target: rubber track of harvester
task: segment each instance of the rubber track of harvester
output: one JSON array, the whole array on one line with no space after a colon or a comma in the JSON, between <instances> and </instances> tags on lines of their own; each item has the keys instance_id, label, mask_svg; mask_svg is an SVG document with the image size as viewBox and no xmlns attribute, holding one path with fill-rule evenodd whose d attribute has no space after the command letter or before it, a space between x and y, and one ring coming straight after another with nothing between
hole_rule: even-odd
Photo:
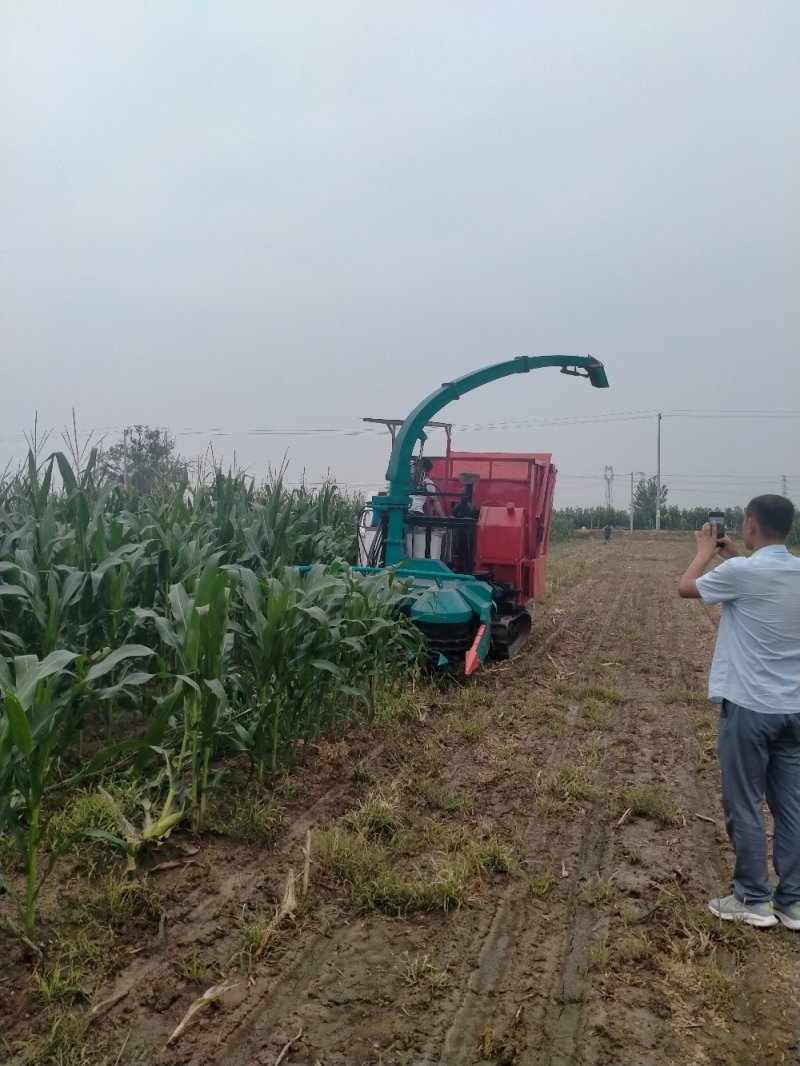
<instances>
[{"instance_id":1,"label":"rubber track of harvester","mask_svg":"<svg viewBox=\"0 0 800 1066\"><path fill-rule=\"evenodd\" d=\"M513 658L525 647L530 637L532 624L530 615L526 610L513 615L502 615L496 616L492 623L492 640L490 654L493 659L503 660Z\"/></svg>"}]
</instances>

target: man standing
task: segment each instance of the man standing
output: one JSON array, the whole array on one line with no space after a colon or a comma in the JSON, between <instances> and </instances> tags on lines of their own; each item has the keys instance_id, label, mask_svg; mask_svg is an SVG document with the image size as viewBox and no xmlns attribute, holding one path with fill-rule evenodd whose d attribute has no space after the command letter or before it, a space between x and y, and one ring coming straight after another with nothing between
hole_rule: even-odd
<instances>
[{"instance_id":1,"label":"man standing","mask_svg":"<svg viewBox=\"0 0 800 1066\"><path fill-rule=\"evenodd\" d=\"M422 457L417 460L416 469L417 492L411 495L409 510L411 514L427 514L427 506L430 502L434 514L439 517L445 517L444 509L438 495L438 489L430 476L433 466L432 460L426 457Z\"/></svg>"},{"instance_id":2,"label":"man standing","mask_svg":"<svg viewBox=\"0 0 800 1066\"><path fill-rule=\"evenodd\" d=\"M785 543L792 526L795 509L789 500L777 495L764 495L749 501L741 535L752 556L741 557L727 536L718 541L716 524L707 524L696 534L697 554L679 582L678 591L683 598L701 598L705 604L723 604L709 682L709 701L721 704L718 746L726 827L736 853L732 895L711 900L708 908L722 919L739 919L755 926L772 926L779 920L789 929L800 930L800 560L789 553ZM763 807L764 797L774 818L773 863L779 880L774 895L770 886ZM727 560L706 575L702 573L717 553Z\"/></svg>"},{"instance_id":3,"label":"man standing","mask_svg":"<svg viewBox=\"0 0 800 1066\"><path fill-rule=\"evenodd\" d=\"M445 511L438 494L438 490L430 475L433 465L428 457L419 457L415 464L415 473L416 491L410 496L409 509L409 518L412 523L406 534L406 551L410 557L420 559L425 558L440 559L442 550L443 530L415 522L415 516L428 516L432 512L435 517L445 517Z\"/></svg>"}]
</instances>

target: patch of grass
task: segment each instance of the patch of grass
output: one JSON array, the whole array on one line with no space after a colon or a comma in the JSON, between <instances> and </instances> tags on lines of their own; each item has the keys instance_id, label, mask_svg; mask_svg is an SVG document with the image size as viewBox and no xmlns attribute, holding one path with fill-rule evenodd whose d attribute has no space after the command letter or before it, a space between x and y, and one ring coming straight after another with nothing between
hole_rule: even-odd
<instances>
[{"instance_id":1,"label":"patch of grass","mask_svg":"<svg viewBox=\"0 0 800 1066\"><path fill-rule=\"evenodd\" d=\"M53 811L47 821L46 834L46 844L52 850L66 845L66 851L74 856L92 873L114 852L119 853L117 845L99 838L80 836L81 831L87 829L103 830L116 836L120 836L119 813L133 822L141 811L141 792L134 783L123 780L110 780L104 786L108 796L98 791L76 791L66 796L57 809Z\"/></svg>"},{"instance_id":2,"label":"patch of grass","mask_svg":"<svg viewBox=\"0 0 800 1066\"><path fill-rule=\"evenodd\" d=\"M88 900L86 907L91 916L115 931L132 925L150 924L159 920L163 912L159 894L146 877L139 880L130 880L115 873L109 873L101 880L93 897Z\"/></svg>"},{"instance_id":3,"label":"patch of grass","mask_svg":"<svg viewBox=\"0 0 800 1066\"><path fill-rule=\"evenodd\" d=\"M371 875L385 867L387 860L387 849L379 843L364 836L345 831L343 827L335 824L315 831L312 846L316 865L328 871L336 880L348 885L357 885L370 879Z\"/></svg>"},{"instance_id":4,"label":"patch of grass","mask_svg":"<svg viewBox=\"0 0 800 1066\"><path fill-rule=\"evenodd\" d=\"M483 875L490 872L499 873L509 873L516 863L516 858L512 850L493 837L482 840L472 840L462 852L467 873L473 875Z\"/></svg>"},{"instance_id":5,"label":"patch of grass","mask_svg":"<svg viewBox=\"0 0 800 1066\"><path fill-rule=\"evenodd\" d=\"M546 724L547 732L550 737L555 740L561 740L566 734L566 724L563 719L558 718L554 716L548 716Z\"/></svg>"},{"instance_id":6,"label":"patch of grass","mask_svg":"<svg viewBox=\"0 0 800 1066\"><path fill-rule=\"evenodd\" d=\"M460 851L468 847L472 839L472 834L464 825L453 828L447 826L441 822L432 819L424 828L421 839L423 844L452 853Z\"/></svg>"},{"instance_id":7,"label":"patch of grass","mask_svg":"<svg viewBox=\"0 0 800 1066\"><path fill-rule=\"evenodd\" d=\"M274 796L288 803L296 802L304 797L304 789L292 777L290 773L286 772L280 776L273 786L272 791Z\"/></svg>"},{"instance_id":8,"label":"patch of grass","mask_svg":"<svg viewBox=\"0 0 800 1066\"><path fill-rule=\"evenodd\" d=\"M622 902L617 907L617 913L626 925L630 925L638 923L642 917L641 912L636 906L629 902Z\"/></svg>"},{"instance_id":9,"label":"patch of grass","mask_svg":"<svg viewBox=\"0 0 800 1066\"><path fill-rule=\"evenodd\" d=\"M640 719L646 722L653 722L658 718L657 713L651 708L646 707L639 710L638 715Z\"/></svg>"},{"instance_id":10,"label":"patch of grass","mask_svg":"<svg viewBox=\"0 0 800 1066\"><path fill-rule=\"evenodd\" d=\"M215 961L199 956L195 950L190 957L176 964L174 969L177 976L191 984L210 984L220 975L220 968Z\"/></svg>"},{"instance_id":11,"label":"patch of grass","mask_svg":"<svg viewBox=\"0 0 800 1066\"><path fill-rule=\"evenodd\" d=\"M537 812L544 818L549 818L558 816L563 814L566 806L565 801L554 796L543 796L537 800Z\"/></svg>"},{"instance_id":12,"label":"patch of grass","mask_svg":"<svg viewBox=\"0 0 800 1066\"><path fill-rule=\"evenodd\" d=\"M237 950L236 955L247 960L251 963L264 955L270 942L274 939L276 928L273 915L269 917L257 916L247 920L243 920L236 938Z\"/></svg>"},{"instance_id":13,"label":"patch of grass","mask_svg":"<svg viewBox=\"0 0 800 1066\"><path fill-rule=\"evenodd\" d=\"M631 933L615 939L613 951L615 961L627 963L643 961L652 955L652 944L648 937L644 935Z\"/></svg>"},{"instance_id":14,"label":"patch of grass","mask_svg":"<svg viewBox=\"0 0 800 1066\"><path fill-rule=\"evenodd\" d=\"M455 686L450 692L447 702L449 706L463 710L491 705L493 698L492 693L482 686L474 683L465 685Z\"/></svg>"},{"instance_id":15,"label":"patch of grass","mask_svg":"<svg viewBox=\"0 0 800 1066\"><path fill-rule=\"evenodd\" d=\"M581 699L593 698L609 704L626 704L629 700L627 694L617 687L593 683L581 687L580 694Z\"/></svg>"},{"instance_id":16,"label":"patch of grass","mask_svg":"<svg viewBox=\"0 0 800 1066\"><path fill-rule=\"evenodd\" d=\"M736 984L735 979L722 973L717 964L716 959L712 957L704 968L702 976L702 983L703 999L708 1006L715 1011L726 1012L731 1008Z\"/></svg>"},{"instance_id":17,"label":"patch of grass","mask_svg":"<svg viewBox=\"0 0 800 1066\"><path fill-rule=\"evenodd\" d=\"M593 800L596 796L596 791L591 782L587 771L584 767L577 766L567 761L561 761L551 784L552 791L575 800Z\"/></svg>"},{"instance_id":18,"label":"patch of grass","mask_svg":"<svg viewBox=\"0 0 800 1066\"><path fill-rule=\"evenodd\" d=\"M24 865L22 861L14 839L8 834L4 833L0 833L0 872L7 874L13 872L24 872Z\"/></svg>"},{"instance_id":19,"label":"patch of grass","mask_svg":"<svg viewBox=\"0 0 800 1066\"><path fill-rule=\"evenodd\" d=\"M16 1047L21 1061L25 1066L82 1066L91 1061L87 1031L91 1019L88 1013L69 1010L62 1010L51 1013L48 1017L49 1030L42 1037L30 1039Z\"/></svg>"},{"instance_id":20,"label":"patch of grass","mask_svg":"<svg viewBox=\"0 0 800 1066\"><path fill-rule=\"evenodd\" d=\"M463 861L465 870L468 875L482 875L490 872L507 873L517 865L519 848L505 844L495 837L490 827L484 826L473 829L462 826L451 828L433 820L425 829L422 835L422 841L430 846L443 850L448 854L459 855Z\"/></svg>"},{"instance_id":21,"label":"patch of grass","mask_svg":"<svg viewBox=\"0 0 800 1066\"><path fill-rule=\"evenodd\" d=\"M435 967L430 961L428 956L412 957L408 952L404 952L400 957L397 969L406 983L414 987L423 986L435 991L443 989L449 983L449 977L446 971Z\"/></svg>"},{"instance_id":22,"label":"patch of grass","mask_svg":"<svg viewBox=\"0 0 800 1066\"><path fill-rule=\"evenodd\" d=\"M680 689L672 688L665 691L662 697L668 704L681 703L691 706L708 707L708 696L706 690L689 687L685 687Z\"/></svg>"},{"instance_id":23,"label":"patch of grass","mask_svg":"<svg viewBox=\"0 0 800 1066\"><path fill-rule=\"evenodd\" d=\"M207 827L209 831L245 843L269 846L273 844L280 832L283 822L283 809L273 797L266 799L257 789L251 789L227 802L224 808L214 810L208 818Z\"/></svg>"},{"instance_id":24,"label":"patch of grass","mask_svg":"<svg viewBox=\"0 0 800 1066\"><path fill-rule=\"evenodd\" d=\"M589 959L591 968L600 972L607 971L611 965L612 957L612 951L605 936L603 939L596 942L590 947L589 954Z\"/></svg>"},{"instance_id":25,"label":"patch of grass","mask_svg":"<svg viewBox=\"0 0 800 1066\"><path fill-rule=\"evenodd\" d=\"M444 728L446 732L459 736L468 742L474 742L483 737L487 731L487 723L480 717L470 717L460 714L456 714L447 719Z\"/></svg>"},{"instance_id":26,"label":"patch of grass","mask_svg":"<svg viewBox=\"0 0 800 1066\"><path fill-rule=\"evenodd\" d=\"M595 906L612 902L615 895L614 889L610 879L605 879L598 873L585 887L581 893L581 901L590 906Z\"/></svg>"},{"instance_id":27,"label":"patch of grass","mask_svg":"<svg viewBox=\"0 0 800 1066\"><path fill-rule=\"evenodd\" d=\"M376 692L372 716L374 722L386 725L413 720L424 720L427 710L425 703L411 690L405 690L395 691L385 687Z\"/></svg>"},{"instance_id":28,"label":"patch of grass","mask_svg":"<svg viewBox=\"0 0 800 1066\"><path fill-rule=\"evenodd\" d=\"M693 761L695 769L699 772L706 770L716 763L716 730L715 723L709 719L709 716L700 714L694 716L692 723L693 733Z\"/></svg>"},{"instance_id":29,"label":"patch of grass","mask_svg":"<svg viewBox=\"0 0 800 1066\"><path fill-rule=\"evenodd\" d=\"M721 920L715 916L704 906L696 906L686 899L678 885L674 884L662 888L654 904L640 915L637 923L649 925L653 941L658 940L668 954L681 959L689 958L693 959L714 954L717 945L724 945L738 957L742 957L750 930L741 923Z\"/></svg>"},{"instance_id":30,"label":"patch of grass","mask_svg":"<svg viewBox=\"0 0 800 1066\"><path fill-rule=\"evenodd\" d=\"M52 934L58 960L82 972L90 971L95 972L108 966L113 956L113 937L109 928L93 924L88 927L84 926L81 930L67 933L54 930Z\"/></svg>"},{"instance_id":31,"label":"patch of grass","mask_svg":"<svg viewBox=\"0 0 800 1066\"><path fill-rule=\"evenodd\" d=\"M314 852L318 866L329 871L346 890L354 905L363 910L377 909L398 916L416 911L447 910L466 902L469 871L461 855L455 855L439 862L426 872L409 873L392 868L389 863L390 853L385 844L370 839L362 833L347 832L342 825L334 825L315 832Z\"/></svg>"},{"instance_id":32,"label":"patch of grass","mask_svg":"<svg viewBox=\"0 0 800 1066\"><path fill-rule=\"evenodd\" d=\"M42 966L34 972L34 981L37 994L46 1005L50 1006L57 1003L69 1004L80 998L89 998L89 993L84 984L87 975L85 971L73 964L67 958L63 962L58 958L53 962Z\"/></svg>"},{"instance_id":33,"label":"patch of grass","mask_svg":"<svg viewBox=\"0 0 800 1066\"><path fill-rule=\"evenodd\" d=\"M450 815L469 812L473 810L475 802L474 796L468 793L456 793L432 781L419 779L410 783L414 790L424 801Z\"/></svg>"},{"instance_id":34,"label":"patch of grass","mask_svg":"<svg viewBox=\"0 0 800 1066\"><path fill-rule=\"evenodd\" d=\"M462 863L443 864L431 871L429 875L408 875L386 868L369 881L361 886L361 890L356 896L356 900L364 909L376 909L397 916L419 911L449 910L464 904L467 898L467 881Z\"/></svg>"},{"instance_id":35,"label":"patch of grass","mask_svg":"<svg viewBox=\"0 0 800 1066\"><path fill-rule=\"evenodd\" d=\"M351 777L351 782L357 786L370 786L375 784L376 779L373 773L363 761L360 761L355 764Z\"/></svg>"},{"instance_id":36,"label":"patch of grass","mask_svg":"<svg viewBox=\"0 0 800 1066\"><path fill-rule=\"evenodd\" d=\"M344 823L357 833L363 833L368 839L389 841L394 838L402 827L403 821L399 808L399 797L396 790L378 789L373 792L356 810L345 816Z\"/></svg>"},{"instance_id":37,"label":"patch of grass","mask_svg":"<svg viewBox=\"0 0 800 1066\"><path fill-rule=\"evenodd\" d=\"M529 891L534 898L541 899L545 899L549 897L559 880L551 872L545 872L531 877L528 882Z\"/></svg>"},{"instance_id":38,"label":"patch of grass","mask_svg":"<svg viewBox=\"0 0 800 1066\"><path fill-rule=\"evenodd\" d=\"M607 703L593 696L584 696L581 702L581 711L582 717L592 728L605 730L612 729L612 724Z\"/></svg>"},{"instance_id":39,"label":"patch of grass","mask_svg":"<svg viewBox=\"0 0 800 1066\"><path fill-rule=\"evenodd\" d=\"M650 818L666 825L674 825L680 821L680 813L673 803L658 789L647 789L640 786L630 786L623 791L620 798L620 813L629 808L633 815Z\"/></svg>"},{"instance_id":40,"label":"patch of grass","mask_svg":"<svg viewBox=\"0 0 800 1066\"><path fill-rule=\"evenodd\" d=\"M640 848L635 846L627 846L623 848L623 853L631 865L641 865L643 861L642 853Z\"/></svg>"},{"instance_id":41,"label":"patch of grass","mask_svg":"<svg viewBox=\"0 0 800 1066\"><path fill-rule=\"evenodd\" d=\"M605 751L607 746L606 740L598 738L596 739L590 739L580 746L580 757L582 761L594 765Z\"/></svg>"}]
</instances>

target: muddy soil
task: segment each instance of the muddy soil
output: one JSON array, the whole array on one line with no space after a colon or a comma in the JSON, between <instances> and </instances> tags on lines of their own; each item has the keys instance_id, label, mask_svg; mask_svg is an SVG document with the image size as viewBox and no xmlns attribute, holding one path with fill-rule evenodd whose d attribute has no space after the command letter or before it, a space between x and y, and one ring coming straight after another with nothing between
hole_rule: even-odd
<instances>
[{"instance_id":1,"label":"muddy soil","mask_svg":"<svg viewBox=\"0 0 800 1066\"><path fill-rule=\"evenodd\" d=\"M677 599L675 583L692 551L686 537L641 537L560 545L552 554L549 597L535 610L534 639L519 659L487 667L473 684L443 690L421 685L409 690L380 724L343 743L324 745L283 793L284 827L271 850L214 837L200 842L199 852L147 875L155 903L110 940L111 954L63 1018L85 1023L64 1062L224 1066L285 1063L330 1066L499 1066L769 1064L800 1062L800 936L781 927L757 932L716 921L705 908L709 897L728 893L731 855L722 824L715 753L715 716L703 697L718 616L715 611ZM25 959L16 951L0 984L0 1001L10 1047L37 1030L38 996ZM62 884L60 921L73 915L88 885L77 874ZM171 1043L167 1039L209 985L220 992ZM284 894L293 874L295 900Z\"/></svg>"}]
</instances>

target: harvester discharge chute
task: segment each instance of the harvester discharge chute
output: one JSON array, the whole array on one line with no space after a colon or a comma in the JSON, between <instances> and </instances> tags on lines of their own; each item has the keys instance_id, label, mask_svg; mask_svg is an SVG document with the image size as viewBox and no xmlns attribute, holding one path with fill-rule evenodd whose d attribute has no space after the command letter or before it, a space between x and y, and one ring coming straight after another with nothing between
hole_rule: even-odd
<instances>
[{"instance_id":1,"label":"harvester discharge chute","mask_svg":"<svg viewBox=\"0 0 800 1066\"><path fill-rule=\"evenodd\" d=\"M429 662L435 666L451 666L471 674L488 655L505 659L518 653L531 631L528 604L546 592L546 567L556 470L548 453L484 453L452 451L449 425L430 421L441 409L467 392L504 377L550 366L560 367L562 373L588 378L593 387L609 387L603 364L588 356L549 355L517 358L489 366L441 386L418 405L402 423L383 419L392 431L393 445L387 472L388 492L374 496L363 514L359 530L359 561L363 570L396 568L398 576L410 580L409 614L426 637ZM427 475L435 486L439 514L427 514L418 507L423 464L413 451L426 440L425 428L433 425L447 429L446 455L426 458Z\"/></svg>"}]
</instances>

